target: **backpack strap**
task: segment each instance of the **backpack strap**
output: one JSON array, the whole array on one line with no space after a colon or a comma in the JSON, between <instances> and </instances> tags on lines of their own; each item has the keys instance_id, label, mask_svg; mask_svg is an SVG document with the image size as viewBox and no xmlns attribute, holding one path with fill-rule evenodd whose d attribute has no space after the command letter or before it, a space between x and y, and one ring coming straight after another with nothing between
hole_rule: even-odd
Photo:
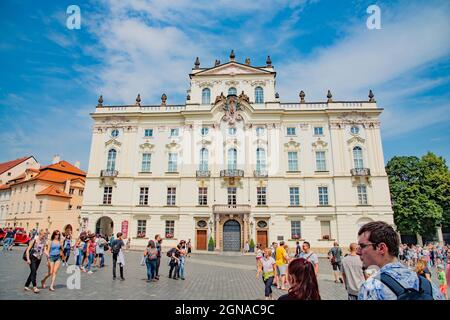
<instances>
[{"instance_id":1,"label":"backpack strap","mask_svg":"<svg viewBox=\"0 0 450 320\"><path fill-rule=\"evenodd\" d=\"M427 294L431 296L432 296L432 288L431 283L429 280L422 276L419 276L419 292L424 292L422 293Z\"/></svg>"},{"instance_id":2,"label":"backpack strap","mask_svg":"<svg viewBox=\"0 0 450 320\"><path fill-rule=\"evenodd\" d=\"M397 297L404 293L406 290L400 283L388 274L386 273L381 273L380 276L380 281L390 289Z\"/></svg>"}]
</instances>

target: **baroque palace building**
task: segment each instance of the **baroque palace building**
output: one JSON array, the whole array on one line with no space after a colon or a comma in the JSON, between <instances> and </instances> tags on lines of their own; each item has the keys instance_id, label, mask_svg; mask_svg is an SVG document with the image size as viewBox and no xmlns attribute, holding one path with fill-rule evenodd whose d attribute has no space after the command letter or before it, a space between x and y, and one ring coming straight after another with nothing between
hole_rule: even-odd
<instances>
[{"instance_id":1,"label":"baroque palace building","mask_svg":"<svg viewBox=\"0 0 450 320\"><path fill-rule=\"evenodd\" d=\"M307 240L319 252L328 249L336 241L346 246L356 240L358 228L366 222L380 220L393 224L393 216L381 142L379 117L383 109L378 108L371 90L367 101L334 101L330 90L325 102L309 102L302 90L296 103L281 103L276 88L276 73L269 56L265 66L252 66L249 58L243 63L236 62L233 50L227 63L216 60L214 67L201 68L198 57L190 75L190 87L184 105L167 105L167 96L163 93L160 105L142 105L139 94L134 105L105 106L102 95L92 117L94 121L91 150L82 210L82 228L106 234L122 231L135 247L145 246L157 233L163 235L165 245L173 245L182 239L192 241L194 250L207 250L209 237L214 238L216 251L241 251L247 240L267 246L272 242L284 240L293 248L296 240Z\"/></svg>"}]
</instances>

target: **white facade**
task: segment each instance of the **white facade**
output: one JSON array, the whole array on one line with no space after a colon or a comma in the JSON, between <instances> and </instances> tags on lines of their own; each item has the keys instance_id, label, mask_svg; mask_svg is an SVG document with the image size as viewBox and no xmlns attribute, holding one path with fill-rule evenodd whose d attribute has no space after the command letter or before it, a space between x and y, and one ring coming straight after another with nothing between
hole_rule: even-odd
<instances>
[{"instance_id":1,"label":"white facade","mask_svg":"<svg viewBox=\"0 0 450 320\"><path fill-rule=\"evenodd\" d=\"M95 120L82 214L87 229L104 233L117 233L127 224L132 246L143 246L157 234L174 233L173 238L163 241L167 246L182 240L192 239L194 249L205 249L205 239L214 238L216 250L240 250L249 239L267 246L274 241L284 240L293 248L296 238L308 240L316 250L330 248L335 239L345 246L355 241L358 228L362 223L373 220L382 220L393 224L393 217L381 143L379 117L382 111L371 97L370 101L334 102L330 94L326 102L305 102L281 103L275 89L275 72L269 61L263 68L235 62L233 58L228 62L211 68L195 67L190 76L191 80L185 105L167 105L165 94L160 105L148 106L140 105L140 96L132 106L102 106L102 99L91 117ZM207 161L199 159L203 148L207 150ZM199 195L206 190L198 188L207 188L206 203ZM171 192L176 192L173 206ZM177 165L169 164L169 157Z\"/></svg>"}]
</instances>

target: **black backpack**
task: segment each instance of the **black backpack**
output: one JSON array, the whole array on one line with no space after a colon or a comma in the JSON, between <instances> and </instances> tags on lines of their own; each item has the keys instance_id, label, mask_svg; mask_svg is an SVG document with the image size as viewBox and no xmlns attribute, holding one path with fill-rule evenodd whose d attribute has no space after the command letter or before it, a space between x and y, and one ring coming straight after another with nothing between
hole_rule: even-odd
<instances>
[{"instance_id":1,"label":"black backpack","mask_svg":"<svg viewBox=\"0 0 450 320\"><path fill-rule=\"evenodd\" d=\"M173 252L174 254L175 249L174 248L170 249L166 254L167 254L167 257L172 257Z\"/></svg>"},{"instance_id":2,"label":"black backpack","mask_svg":"<svg viewBox=\"0 0 450 320\"><path fill-rule=\"evenodd\" d=\"M112 252L116 254L118 254L119 253L122 246L122 241L117 239L113 241L112 246Z\"/></svg>"},{"instance_id":3,"label":"black backpack","mask_svg":"<svg viewBox=\"0 0 450 320\"><path fill-rule=\"evenodd\" d=\"M430 281L422 276L418 276L419 280L419 290L411 288L404 288L399 282L389 275L385 273L381 273L380 278L381 282L387 286L397 296L397 300L434 300L432 293L432 287Z\"/></svg>"}]
</instances>

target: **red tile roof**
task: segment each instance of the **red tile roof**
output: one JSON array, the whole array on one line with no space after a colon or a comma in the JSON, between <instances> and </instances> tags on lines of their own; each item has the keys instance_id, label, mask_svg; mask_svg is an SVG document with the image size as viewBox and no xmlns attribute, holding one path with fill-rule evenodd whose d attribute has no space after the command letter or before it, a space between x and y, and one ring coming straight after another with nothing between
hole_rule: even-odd
<instances>
[{"instance_id":1,"label":"red tile roof","mask_svg":"<svg viewBox=\"0 0 450 320\"><path fill-rule=\"evenodd\" d=\"M86 172L85 172L74 166L68 162L63 160L55 164L50 165L42 167L39 169L42 171L46 169L50 169L67 172L68 173L79 175L86 176Z\"/></svg>"},{"instance_id":2,"label":"red tile roof","mask_svg":"<svg viewBox=\"0 0 450 320\"><path fill-rule=\"evenodd\" d=\"M35 195L37 196L42 195L55 196L67 198L71 198L71 196L62 191L55 186L53 185L51 186L50 186L40 192Z\"/></svg>"},{"instance_id":3,"label":"red tile roof","mask_svg":"<svg viewBox=\"0 0 450 320\"><path fill-rule=\"evenodd\" d=\"M6 162L0 163L0 174L1 174L11 169L28 159L32 157L33 156L27 156L29 157L25 157L10 161Z\"/></svg>"}]
</instances>

